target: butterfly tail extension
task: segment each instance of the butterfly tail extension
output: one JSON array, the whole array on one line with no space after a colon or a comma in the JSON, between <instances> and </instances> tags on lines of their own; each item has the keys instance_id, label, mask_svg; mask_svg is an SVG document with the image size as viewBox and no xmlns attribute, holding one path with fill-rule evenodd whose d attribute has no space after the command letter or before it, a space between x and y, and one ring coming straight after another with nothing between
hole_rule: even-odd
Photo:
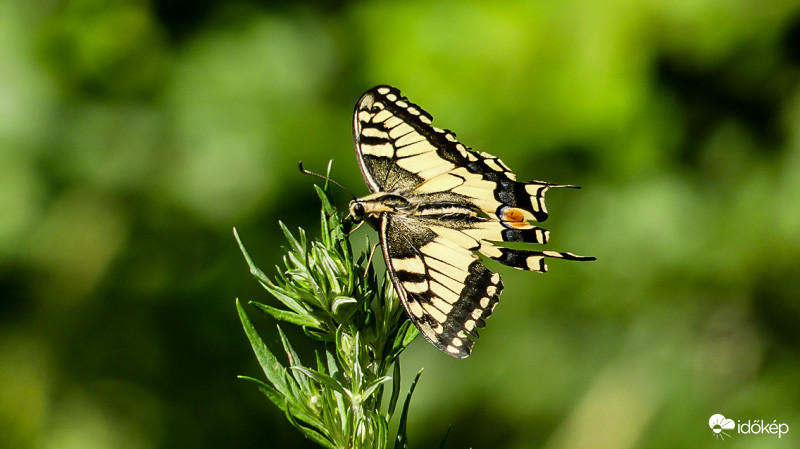
<instances>
[{"instance_id":1,"label":"butterfly tail extension","mask_svg":"<svg viewBox=\"0 0 800 449\"><path fill-rule=\"evenodd\" d=\"M497 214L499 218L503 219L503 212L507 210L512 210L518 208L524 210L523 214L526 221L544 222L548 217L548 213L545 202L545 193L552 188L568 188L579 189L580 187L572 185L555 184L538 181L524 183L518 182L501 183L501 188L497 193L498 199L504 204L498 210Z\"/></svg>"},{"instance_id":2,"label":"butterfly tail extension","mask_svg":"<svg viewBox=\"0 0 800 449\"><path fill-rule=\"evenodd\" d=\"M597 259L591 256L582 256L570 252L542 251L523 250L499 247L495 247L490 250L481 250L481 253L499 262L504 265L518 269L543 273L547 271L548 267L546 263L546 258L555 258L576 261L592 261Z\"/></svg>"}]
</instances>

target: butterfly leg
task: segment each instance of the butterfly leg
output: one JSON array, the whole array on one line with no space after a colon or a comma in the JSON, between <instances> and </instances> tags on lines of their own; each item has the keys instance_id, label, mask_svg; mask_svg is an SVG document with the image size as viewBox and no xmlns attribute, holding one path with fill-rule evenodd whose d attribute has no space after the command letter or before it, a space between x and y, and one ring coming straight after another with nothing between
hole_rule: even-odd
<instances>
[{"instance_id":1,"label":"butterfly leg","mask_svg":"<svg viewBox=\"0 0 800 449\"><path fill-rule=\"evenodd\" d=\"M365 272L363 276L365 280L369 272L369 267L371 264L371 262L375 253L376 249L380 243L381 242L375 242L377 243L373 244L371 249L365 266L366 266Z\"/></svg>"},{"instance_id":2,"label":"butterfly leg","mask_svg":"<svg viewBox=\"0 0 800 449\"><path fill-rule=\"evenodd\" d=\"M348 237L361 227L365 222L366 221L360 221L354 228L349 231L346 235Z\"/></svg>"}]
</instances>

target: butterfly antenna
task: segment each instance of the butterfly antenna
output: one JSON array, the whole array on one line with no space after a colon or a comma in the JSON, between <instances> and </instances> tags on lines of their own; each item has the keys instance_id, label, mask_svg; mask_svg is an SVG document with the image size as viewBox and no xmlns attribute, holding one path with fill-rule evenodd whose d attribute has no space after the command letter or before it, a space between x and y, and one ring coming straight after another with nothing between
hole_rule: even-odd
<instances>
[{"instance_id":1,"label":"butterfly antenna","mask_svg":"<svg viewBox=\"0 0 800 449\"><path fill-rule=\"evenodd\" d=\"M354 200L358 198L351 191L341 184L327 176L316 173L305 169L301 160L298 165L301 173L308 175L314 176L325 180L334 184L340 188L344 190L350 194Z\"/></svg>"}]
</instances>

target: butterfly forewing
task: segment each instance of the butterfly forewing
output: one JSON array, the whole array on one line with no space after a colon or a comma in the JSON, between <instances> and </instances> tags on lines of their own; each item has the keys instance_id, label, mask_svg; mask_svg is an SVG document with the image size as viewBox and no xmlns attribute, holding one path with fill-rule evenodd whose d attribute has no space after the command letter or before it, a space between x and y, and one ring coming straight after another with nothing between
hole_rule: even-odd
<instances>
[{"instance_id":1,"label":"butterfly forewing","mask_svg":"<svg viewBox=\"0 0 800 449\"><path fill-rule=\"evenodd\" d=\"M356 201L372 223L379 223L383 251L391 278L411 319L428 341L444 352L459 358L467 357L478 334L476 330L492 312L502 288L501 277L484 266L477 254L482 254L514 268L542 272L546 271L545 257L590 261L594 259L569 253L513 249L502 246L503 242L547 243L549 232L531 224L548 218L543 195L551 187L566 187L539 181L517 182L514 173L498 158L490 154L473 151L459 142L451 131L433 126L431 116L392 87L378 86L365 93L356 105L354 116L354 141L360 169L373 194Z\"/></svg>"}]
</instances>

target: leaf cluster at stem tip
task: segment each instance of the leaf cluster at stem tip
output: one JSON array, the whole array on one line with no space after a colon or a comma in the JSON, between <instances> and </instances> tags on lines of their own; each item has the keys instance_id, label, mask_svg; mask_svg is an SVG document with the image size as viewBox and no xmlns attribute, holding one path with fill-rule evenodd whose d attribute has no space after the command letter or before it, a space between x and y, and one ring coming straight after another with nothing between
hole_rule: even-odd
<instances>
[{"instance_id":1,"label":"leaf cluster at stem tip","mask_svg":"<svg viewBox=\"0 0 800 449\"><path fill-rule=\"evenodd\" d=\"M270 350L258 334L238 299L236 304L245 332L266 377L267 382L246 376L241 377L256 384L269 399L286 414L288 421L308 438L327 448L387 448L391 442L394 448L407 448L406 423L409 402L421 370L412 383L401 413L395 438L390 437L389 424L397 407L400 383L399 355L419 333L408 319L390 281L386 278L379 280L365 252L354 259L347 233L353 222L333 207L325 190L315 185L321 204L321 235L319 239L309 239L302 227L293 234L283 223L279 223L288 242L283 259L284 267L277 267L277 276L270 278L254 264L235 229L234 234L251 272L261 285L279 301L281 308L253 301L249 304L280 322L300 326L307 337L323 342L312 364L304 364L279 326L278 332L286 359L282 361ZM383 398L390 383L392 387L389 398Z\"/></svg>"}]
</instances>

